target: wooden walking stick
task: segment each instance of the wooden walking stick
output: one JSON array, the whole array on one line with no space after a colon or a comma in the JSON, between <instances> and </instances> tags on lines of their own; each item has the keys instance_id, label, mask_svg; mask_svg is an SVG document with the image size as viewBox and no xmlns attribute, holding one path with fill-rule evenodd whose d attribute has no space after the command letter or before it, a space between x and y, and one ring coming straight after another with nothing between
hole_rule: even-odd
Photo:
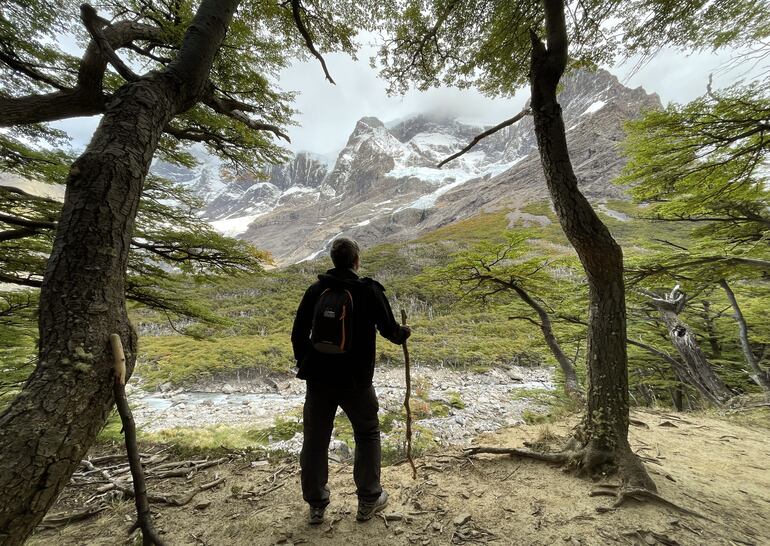
<instances>
[{"instance_id":1,"label":"wooden walking stick","mask_svg":"<svg viewBox=\"0 0 770 546\"><path fill-rule=\"evenodd\" d=\"M412 456L412 419L410 403L411 390L410 359L406 340L402 345L404 354L405 364L405 370L406 388L404 404L406 411L406 457L411 466L413 479L417 479L417 471ZM406 327L407 317L405 310L401 309L402 324Z\"/></svg>"},{"instance_id":2,"label":"wooden walking stick","mask_svg":"<svg viewBox=\"0 0 770 546\"><path fill-rule=\"evenodd\" d=\"M122 422L127 454L132 478L137 516L137 521L128 532L132 532L137 528L141 529L143 546L165 546L153 526L146 490L145 480L136 438L136 428L126 395L125 390L126 373L125 356L120 336L116 334L110 334L110 341L114 362L115 379L114 388L114 396L118 412Z\"/></svg>"}]
</instances>

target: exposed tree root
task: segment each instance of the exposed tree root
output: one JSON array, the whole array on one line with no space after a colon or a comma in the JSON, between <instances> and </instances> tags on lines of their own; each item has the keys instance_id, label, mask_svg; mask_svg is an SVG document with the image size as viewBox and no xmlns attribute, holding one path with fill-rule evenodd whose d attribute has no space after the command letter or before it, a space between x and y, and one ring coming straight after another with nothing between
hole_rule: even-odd
<instances>
[{"instance_id":1,"label":"exposed tree root","mask_svg":"<svg viewBox=\"0 0 770 546\"><path fill-rule=\"evenodd\" d=\"M197 487L185 494L180 496L175 496L152 494L148 494L148 500L153 503L158 503L173 506L184 506L190 502L198 493L215 487L221 484L226 480L223 477ZM134 497L134 491L130 486L116 483L115 487L129 497Z\"/></svg>"},{"instance_id":2,"label":"exposed tree root","mask_svg":"<svg viewBox=\"0 0 770 546\"><path fill-rule=\"evenodd\" d=\"M466 455L489 454L508 455L512 457L521 457L576 468L581 474L594 474L610 465L622 477L623 485L603 484L590 491L589 496L609 496L616 499L611 508L597 507L598 512L614 511L630 499L642 502L653 502L673 509L679 512L706 520L714 521L701 513L679 505L663 497L656 492L656 487L639 458L630 451L610 452L593 448L590 443L582 449L572 449L576 442L570 441L563 452L547 453L522 449L490 446L477 446L463 450Z\"/></svg>"},{"instance_id":3,"label":"exposed tree root","mask_svg":"<svg viewBox=\"0 0 770 546\"><path fill-rule=\"evenodd\" d=\"M608 496L617 498L611 509L604 507L597 508L597 511L602 512L610 511L619 507L630 499L642 502L653 502L673 509L682 513L710 521L714 520L698 512L679 505L663 497L657 493L643 488L629 488L607 484L603 484L590 491L589 496Z\"/></svg>"},{"instance_id":4,"label":"exposed tree root","mask_svg":"<svg viewBox=\"0 0 770 546\"><path fill-rule=\"evenodd\" d=\"M53 528L66 525L70 523L87 519L100 513L109 507L105 504L65 513L52 514L44 518L40 525L41 528Z\"/></svg>"}]
</instances>

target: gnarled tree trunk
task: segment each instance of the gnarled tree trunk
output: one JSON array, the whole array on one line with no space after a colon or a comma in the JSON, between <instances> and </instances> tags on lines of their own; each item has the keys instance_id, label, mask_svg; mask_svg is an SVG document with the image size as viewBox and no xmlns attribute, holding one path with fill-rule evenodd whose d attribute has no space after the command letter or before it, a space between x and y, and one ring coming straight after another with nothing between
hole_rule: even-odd
<instances>
[{"instance_id":1,"label":"gnarled tree trunk","mask_svg":"<svg viewBox=\"0 0 770 546\"><path fill-rule=\"evenodd\" d=\"M682 381L694 387L710 401L715 404L720 405L733 396L732 392L714 371L699 344L692 329L679 316L686 304L686 298L677 285L668 296L658 297L653 294L650 304L658 311L668 331L669 338L683 360L675 370Z\"/></svg>"},{"instance_id":2,"label":"gnarled tree trunk","mask_svg":"<svg viewBox=\"0 0 770 546\"><path fill-rule=\"evenodd\" d=\"M580 190L570 161L561 109L556 97L557 86L566 68L568 45L563 0L544 0L547 46L532 32L533 47L530 76L531 86L531 103L536 137L547 184L561 227L578 254L588 279L590 308L587 347L588 366L587 407L579 440L583 448L580 462L587 471L594 472L607 467L617 468L625 482L655 490L655 486L637 456L632 452L628 443L629 403L626 340L626 314L622 251Z\"/></svg>"},{"instance_id":3,"label":"gnarled tree trunk","mask_svg":"<svg viewBox=\"0 0 770 546\"><path fill-rule=\"evenodd\" d=\"M49 509L101 429L113 405L113 376L109 334L118 332L125 347L129 374L135 361L137 341L127 317L124 301L127 255L142 187L162 130L173 116L192 106L202 94L212 64L239 1L235 0L203 0L184 40L179 56L165 71L126 85L112 98L89 146L70 171L62 214L40 294L40 344L38 365L20 394L0 417L0 546L22 544Z\"/></svg>"}]
</instances>

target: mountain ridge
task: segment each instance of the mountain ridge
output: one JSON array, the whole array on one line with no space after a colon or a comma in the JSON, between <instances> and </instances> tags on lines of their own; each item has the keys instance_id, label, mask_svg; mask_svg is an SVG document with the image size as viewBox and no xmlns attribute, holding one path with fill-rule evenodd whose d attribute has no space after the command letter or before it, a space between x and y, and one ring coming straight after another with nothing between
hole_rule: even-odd
<instances>
[{"instance_id":1,"label":"mountain ridge","mask_svg":"<svg viewBox=\"0 0 770 546\"><path fill-rule=\"evenodd\" d=\"M516 211L526 204L547 198L531 117L527 117L479 142L476 147L439 170L434 165L466 145L473 137L488 127L460 122L449 116L421 114L387 123L373 116L361 117L333 164L329 166L321 155L299 151L288 163L265 169L265 180L238 179L229 183L215 182L210 163L195 182L185 182L208 203L202 215L220 231L249 241L273 254L278 264L287 264L313 258L325 250L335 237L343 234L355 237L364 245L413 237L480 212L505 208ZM626 197L623 188L611 184L624 162L616 145L623 139L623 123L647 109L661 108L660 98L640 88L628 89L606 70L576 71L564 80L559 99L562 106L570 152L581 189L592 202Z\"/></svg>"}]
</instances>

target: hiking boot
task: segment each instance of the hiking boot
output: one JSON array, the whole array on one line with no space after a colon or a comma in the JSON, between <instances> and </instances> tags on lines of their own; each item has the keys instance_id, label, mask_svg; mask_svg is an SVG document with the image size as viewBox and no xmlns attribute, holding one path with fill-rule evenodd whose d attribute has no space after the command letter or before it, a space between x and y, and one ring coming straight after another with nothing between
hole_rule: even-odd
<instances>
[{"instance_id":1,"label":"hiking boot","mask_svg":"<svg viewBox=\"0 0 770 546\"><path fill-rule=\"evenodd\" d=\"M317 525L322 523L324 519L324 513L327 506L310 506L309 512L308 523L311 525Z\"/></svg>"},{"instance_id":2,"label":"hiking boot","mask_svg":"<svg viewBox=\"0 0 770 546\"><path fill-rule=\"evenodd\" d=\"M375 514L381 511L386 507L388 500L388 496L387 492L383 490L380 495L379 498L372 502L366 502L359 500L357 513L356 517L357 521L361 522L370 520Z\"/></svg>"}]
</instances>

